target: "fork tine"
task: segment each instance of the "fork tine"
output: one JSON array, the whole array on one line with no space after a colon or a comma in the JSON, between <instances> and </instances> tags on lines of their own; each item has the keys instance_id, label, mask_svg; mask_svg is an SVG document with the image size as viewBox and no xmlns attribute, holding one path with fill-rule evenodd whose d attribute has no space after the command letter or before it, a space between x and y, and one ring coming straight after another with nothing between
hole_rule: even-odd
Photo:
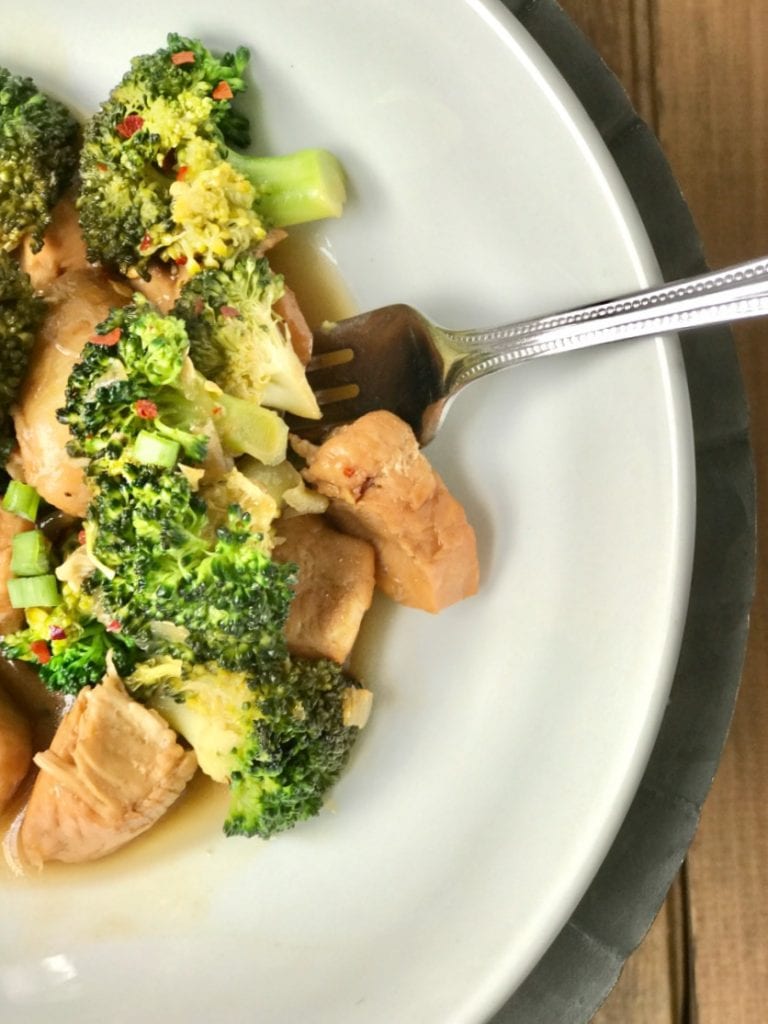
<instances>
[{"instance_id":1,"label":"fork tine","mask_svg":"<svg viewBox=\"0 0 768 1024\"><path fill-rule=\"evenodd\" d=\"M341 349L314 355L307 367L307 377L316 393L326 388L356 383L359 378L359 361L354 350L348 346Z\"/></svg>"},{"instance_id":2,"label":"fork tine","mask_svg":"<svg viewBox=\"0 0 768 1024\"><path fill-rule=\"evenodd\" d=\"M425 395L432 393L427 385L434 378L434 368L429 360L416 311L405 305L394 305L374 310L330 325L315 332L312 358L307 368L307 377L317 397L324 418L319 422L289 418L289 427L296 433L311 440L321 437L334 427L353 420L371 411L386 409L408 422L418 435L425 406Z\"/></svg>"}]
</instances>

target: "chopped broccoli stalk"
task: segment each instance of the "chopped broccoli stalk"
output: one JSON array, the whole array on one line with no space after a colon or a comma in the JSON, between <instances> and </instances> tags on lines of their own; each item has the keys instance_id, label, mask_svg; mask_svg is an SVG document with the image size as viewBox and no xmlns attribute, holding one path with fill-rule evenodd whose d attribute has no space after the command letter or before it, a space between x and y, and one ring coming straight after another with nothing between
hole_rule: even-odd
<instances>
[{"instance_id":1,"label":"chopped broccoli stalk","mask_svg":"<svg viewBox=\"0 0 768 1024\"><path fill-rule=\"evenodd\" d=\"M257 209L265 220L273 226L286 227L341 215L346 196L344 173L337 158L326 149L312 148L281 156L248 156L229 150L227 156L229 163L254 186L257 194Z\"/></svg>"},{"instance_id":2,"label":"chopped broccoli stalk","mask_svg":"<svg viewBox=\"0 0 768 1024\"><path fill-rule=\"evenodd\" d=\"M14 75L5 68L0 68L0 250L13 251L27 234L31 237L33 249L39 250L53 207L72 179L78 160L79 132L77 123L64 105L42 93L31 79Z\"/></svg>"},{"instance_id":3,"label":"chopped broccoli stalk","mask_svg":"<svg viewBox=\"0 0 768 1024\"><path fill-rule=\"evenodd\" d=\"M228 267L235 256L256 246L273 224L338 214L343 198L343 176L333 157L320 151L279 158L273 166L235 153L249 143L248 120L232 107L232 100L245 89L244 75L250 54L243 48L216 58L198 41L171 34L165 47L152 54L135 58L129 71L86 126L80 166L81 184L78 203L89 259L146 275L151 257L182 265L192 274L203 267Z\"/></svg>"},{"instance_id":4,"label":"chopped broccoli stalk","mask_svg":"<svg viewBox=\"0 0 768 1024\"><path fill-rule=\"evenodd\" d=\"M35 335L44 315L44 303L35 295L28 275L22 271L14 259L0 250L0 467L5 466L15 443L15 436L10 409L17 396L24 378ZM0 164L2 159L2 128L0 124ZM0 205L2 202L2 172L0 168ZM0 100L2 95L0 78Z\"/></svg>"},{"instance_id":5,"label":"chopped broccoli stalk","mask_svg":"<svg viewBox=\"0 0 768 1024\"><path fill-rule=\"evenodd\" d=\"M230 395L308 418L320 418L320 411L301 362L291 344L286 327L273 308L284 293L283 277L272 271L266 258L245 254L236 259L230 271L212 270L203 271L186 284L174 308L174 314L184 321L189 336L191 358L197 369Z\"/></svg>"},{"instance_id":6,"label":"chopped broccoli stalk","mask_svg":"<svg viewBox=\"0 0 768 1024\"><path fill-rule=\"evenodd\" d=\"M216 428L227 453L237 457L247 454L265 465L276 465L285 461L288 436L288 426L276 412L240 398L224 394L218 399L222 411L216 418Z\"/></svg>"},{"instance_id":7,"label":"chopped broccoli stalk","mask_svg":"<svg viewBox=\"0 0 768 1024\"><path fill-rule=\"evenodd\" d=\"M334 662L286 657L260 673L232 672L215 663L188 666L170 657L139 665L126 681L130 691L163 714L172 726L185 737L196 752L201 769L216 780L229 782L231 801L224 829L228 835L269 837L317 814L347 762L360 728L351 724L348 712L350 697L360 690L359 683Z\"/></svg>"}]
</instances>

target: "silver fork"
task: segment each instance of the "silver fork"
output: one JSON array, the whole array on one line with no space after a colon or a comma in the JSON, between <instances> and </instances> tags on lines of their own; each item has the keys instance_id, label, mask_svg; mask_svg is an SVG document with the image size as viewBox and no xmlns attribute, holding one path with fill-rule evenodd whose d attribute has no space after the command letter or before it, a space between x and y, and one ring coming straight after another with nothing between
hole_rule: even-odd
<instances>
[{"instance_id":1,"label":"silver fork","mask_svg":"<svg viewBox=\"0 0 768 1024\"><path fill-rule=\"evenodd\" d=\"M408 422L423 446L435 436L455 395L469 383L495 371L547 356L623 340L642 338L768 314L768 258L763 258L564 312L483 330L450 330L437 326L414 308L401 304L387 306L325 326L315 333L313 356L306 370L324 416L320 422L291 419L291 429L302 436L317 440L333 427L377 409L387 409Z\"/></svg>"}]
</instances>

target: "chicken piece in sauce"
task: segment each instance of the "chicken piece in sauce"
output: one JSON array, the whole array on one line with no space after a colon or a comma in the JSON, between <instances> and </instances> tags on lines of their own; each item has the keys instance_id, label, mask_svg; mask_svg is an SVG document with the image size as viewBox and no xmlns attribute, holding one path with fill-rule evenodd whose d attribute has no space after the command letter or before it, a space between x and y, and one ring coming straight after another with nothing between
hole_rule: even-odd
<instances>
[{"instance_id":1,"label":"chicken piece in sauce","mask_svg":"<svg viewBox=\"0 0 768 1024\"><path fill-rule=\"evenodd\" d=\"M285 286L284 295L273 305L274 312L280 317L285 328L284 332L287 336L302 365L306 366L311 358L313 345L313 334L301 309L295 294L291 288Z\"/></svg>"},{"instance_id":2,"label":"chicken piece in sauce","mask_svg":"<svg viewBox=\"0 0 768 1024\"><path fill-rule=\"evenodd\" d=\"M25 239L20 252L19 261L22 268L30 277L34 289L39 292L46 292L57 278L67 271L85 269L89 266L85 246L80 229L74 197L67 195L53 208L51 221L44 235L42 248L34 253L29 238Z\"/></svg>"},{"instance_id":3,"label":"chicken piece in sauce","mask_svg":"<svg viewBox=\"0 0 768 1024\"><path fill-rule=\"evenodd\" d=\"M302 473L307 481L330 499L328 515L341 530L370 541L376 552L376 583L384 592L398 602L434 613L478 591L479 573L475 535L461 506L421 452L410 426L387 411L376 411L338 429L319 448L306 441L294 441L294 449L308 462Z\"/></svg>"},{"instance_id":4,"label":"chicken piece in sauce","mask_svg":"<svg viewBox=\"0 0 768 1024\"><path fill-rule=\"evenodd\" d=\"M8 696L0 688L0 814L5 809L31 768L33 751L32 740L32 731L29 722Z\"/></svg>"},{"instance_id":5,"label":"chicken piece in sauce","mask_svg":"<svg viewBox=\"0 0 768 1024\"><path fill-rule=\"evenodd\" d=\"M7 582L11 575L12 546L14 537L18 534L32 528L33 524L15 515L0 509L0 636L13 632L22 626L24 618L22 610L12 608L8 593Z\"/></svg>"},{"instance_id":6,"label":"chicken piece in sauce","mask_svg":"<svg viewBox=\"0 0 768 1024\"><path fill-rule=\"evenodd\" d=\"M58 422L56 412L64 403L67 379L84 346L111 308L126 304L126 289L113 283L100 271L91 268L65 271L53 283L46 294L51 306L38 335L31 356L26 379L12 413L26 481L48 502L69 515L84 517L90 497L84 474L82 461L70 457L65 449L70 437L68 426Z\"/></svg>"},{"instance_id":7,"label":"chicken piece in sauce","mask_svg":"<svg viewBox=\"0 0 768 1024\"><path fill-rule=\"evenodd\" d=\"M37 868L50 861L74 863L96 860L116 850L152 826L179 797L198 767L194 753L181 747L174 732L159 714L131 699L119 678L109 675L99 686L83 689L61 723L48 749L33 758L40 769L25 811L19 835L21 860Z\"/></svg>"},{"instance_id":8,"label":"chicken piece in sauce","mask_svg":"<svg viewBox=\"0 0 768 1024\"><path fill-rule=\"evenodd\" d=\"M161 313L166 314L170 313L178 298L183 286L189 278L187 272L174 264L169 265L158 262L152 265L149 276L146 280L138 275L127 278L128 282L133 289L146 297Z\"/></svg>"},{"instance_id":9,"label":"chicken piece in sauce","mask_svg":"<svg viewBox=\"0 0 768 1024\"><path fill-rule=\"evenodd\" d=\"M276 536L284 541L274 547L273 558L278 562L295 562L299 568L298 581L285 629L288 646L296 654L307 657L325 657L343 664L350 653L365 613L371 605L375 580L375 558L373 548L364 540L341 533L334 529L319 515L301 515L280 520L275 527Z\"/></svg>"}]
</instances>

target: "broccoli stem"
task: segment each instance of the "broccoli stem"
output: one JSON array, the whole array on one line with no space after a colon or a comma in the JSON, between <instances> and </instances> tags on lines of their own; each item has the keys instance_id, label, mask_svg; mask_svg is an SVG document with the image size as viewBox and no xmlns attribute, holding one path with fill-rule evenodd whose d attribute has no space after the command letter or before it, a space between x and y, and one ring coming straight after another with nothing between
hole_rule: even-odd
<instances>
[{"instance_id":1,"label":"broccoli stem","mask_svg":"<svg viewBox=\"0 0 768 1024\"><path fill-rule=\"evenodd\" d=\"M261 407L252 402L222 393L217 402L223 408L223 413L217 421L217 428L228 453L236 457L247 454L257 459L265 465L277 465L285 459L288 435L288 428L284 420L273 410Z\"/></svg>"},{"instance_id":2,"label":"broccoli stem","mask_svg":"<svg viewBox=\"0 0 768 1024\"><path fill-rule=\"evenodd\" d=\"M255 187L259 196L257 203L258 210L274 227L286 227L330 217L340 217L346 196L344 173L338 160L328 150L313 148L282 156L247 156L230 150L227 155L228 162Z\"/></svg>"}]
</instances>

